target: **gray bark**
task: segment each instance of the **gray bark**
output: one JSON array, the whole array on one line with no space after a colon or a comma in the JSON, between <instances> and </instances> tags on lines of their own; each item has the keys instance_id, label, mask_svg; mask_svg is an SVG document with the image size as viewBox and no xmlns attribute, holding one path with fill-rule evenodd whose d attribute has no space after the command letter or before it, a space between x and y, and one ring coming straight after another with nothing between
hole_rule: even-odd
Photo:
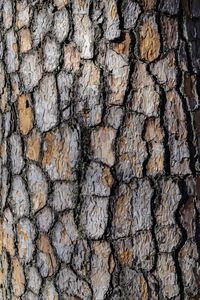
<instances>
[{"instance_id":1,"label":"gray bark","mask_svg":"<svg viewBox=\"0 0 200 300\"><path fill-rule=\"evenodd\" d=\"M0 0L0 209L0 299L85 300L195 300L200 299L200 266L199 262L200 248L200 175L199 157L200 151L200 88L200 2L196 0L120 0L54 0L50 1Z\"/></svg>"}]
</instances>

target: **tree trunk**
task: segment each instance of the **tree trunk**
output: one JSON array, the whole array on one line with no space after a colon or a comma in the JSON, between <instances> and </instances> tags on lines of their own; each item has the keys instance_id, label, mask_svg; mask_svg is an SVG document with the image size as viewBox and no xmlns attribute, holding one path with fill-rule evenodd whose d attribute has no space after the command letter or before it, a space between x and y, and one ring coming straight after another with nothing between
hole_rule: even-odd
<instances>
[{"instance_id":1,"label":"tree trunk","mask_svg":"<svg viewBox=\"0 0 200 300\"><path fill-rule=\"evenodd\" d=\"M198 158L200 150L200 111L199 106L200 84L200 0L194 0L142 0L138 1L128 0L56 0L52 1L0 0L1 35L0 40L0 136L1 147L0 171L1 204L0 275L0 299L87 300L156 300L160 299L189 300L200 300L200 267L199 263L200 245L200 183Z\"/></svg>"}]
</instances>

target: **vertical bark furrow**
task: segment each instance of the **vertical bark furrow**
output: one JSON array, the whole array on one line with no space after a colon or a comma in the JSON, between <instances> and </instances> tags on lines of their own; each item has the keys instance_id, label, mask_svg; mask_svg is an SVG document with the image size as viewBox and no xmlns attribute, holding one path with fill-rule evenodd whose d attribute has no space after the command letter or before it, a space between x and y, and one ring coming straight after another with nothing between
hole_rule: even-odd
<instances>
[{"instance_id":1,"label":"vertical bark furrow","mask_svg":"<svg viewBox=\"0 0 200 300\"><path fill-rule=\"evenodd\" d=\"M200 266L199 262L200 246L200 187L199 172L200 136L200 110L199 106L200 88L200 6L197 0L141 0L105 0L101 1L85 0L2 0L0 4L0 197L0 300L28 299L103 300L159 300L194 300L200 298Z\"/></svg>"}]
</instances>

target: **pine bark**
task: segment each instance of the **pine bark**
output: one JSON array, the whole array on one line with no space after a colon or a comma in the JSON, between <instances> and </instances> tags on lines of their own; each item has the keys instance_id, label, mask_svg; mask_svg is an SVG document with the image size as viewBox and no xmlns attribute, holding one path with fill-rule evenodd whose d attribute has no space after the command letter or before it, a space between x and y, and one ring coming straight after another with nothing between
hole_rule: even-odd
<instances>
[{"instance_id":1,"label":"pine bark","mask_svg":"<svg viewBox=\"0 0 200 300\"><path fill-rule=\"evenodd\" d=\"M134 0L54 0L50 1L10 0L0 0L0 184L0 233L0 299L85 300L195 300L200 299L200 267L199 263L200 245L200 179L199 175L200 131L200 0Z\"/></svg>"}]
</instances>

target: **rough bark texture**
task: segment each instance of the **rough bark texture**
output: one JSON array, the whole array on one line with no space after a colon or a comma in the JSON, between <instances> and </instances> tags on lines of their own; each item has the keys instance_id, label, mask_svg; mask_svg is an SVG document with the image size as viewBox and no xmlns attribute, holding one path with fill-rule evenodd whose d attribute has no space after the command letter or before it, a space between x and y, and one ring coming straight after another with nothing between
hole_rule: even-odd
<instances>
[{"instance_id":1,"label":"rough bark texture","mask_svg":"<svg viewBox=\"0 0 200 300\"><path fill-rule=\"evenodd\" d=\"M0 244L0 299L92 300L196 300L200 299L200 266L199 262L200 246L200 169L198 160L200 149L200 0L137 0L56 0L52 1L0 0L0 174L1 211Z\"/></svg>"}]
</instances>

